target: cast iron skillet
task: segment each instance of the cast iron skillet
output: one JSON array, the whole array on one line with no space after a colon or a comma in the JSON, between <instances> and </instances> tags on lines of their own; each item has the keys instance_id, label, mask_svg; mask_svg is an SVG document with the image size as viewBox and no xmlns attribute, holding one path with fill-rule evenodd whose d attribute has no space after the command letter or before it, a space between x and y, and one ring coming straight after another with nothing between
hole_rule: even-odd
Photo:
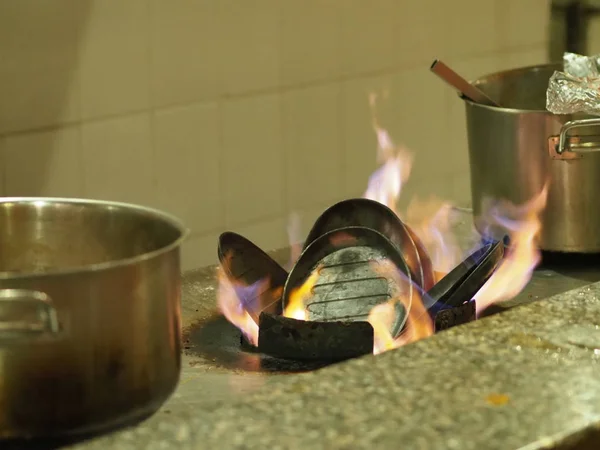
<instances>
[{"instance_id":1,"label":"cast iron skillet","mask_svg":"<svg viewBox=\"0 0 600 450\"><path fill-rule=\"evenodd\" d=\"M292 292L303 285L315 270L320 270L306 309L310 321L366 321L372 307L403 294L408 299L412 299L413 289L410 269L396 246L383 234L370 228L353 226L328 231L315 238L303 251L290 273L284 288L282 301L284 310L289 303ZM395 305L396 317L390 329L393 338L399 334L407 318L407 312L398 301ZM393 264L397 270L398 277L386 277L374 270L373 265L383 261Z\"/></svg>"},{"instance_id":2,"label":"cast iron skillet","mask_svg":"<svg viewBox=\"0 0 600 450\"><path fill-rule=\"evenodd\" d=\"M376 201L362 198L356 198L341 201L327 209L316 221L308 235L304 245L305 249L321 236L331 231L348 227L361 227L373 229L389 239L392 244L402 256L409 268L414 282L426 292L434 286L435 280L431 261L424 247L413 232L403 223L393 211L386 206Z\"/></svg>"},{"instance_id":3,"label":"cast iron skillet","mask_svg":"<svg viewBox=\"0 0 600 450\"><path fill-rule=\"evenodd\" d=\"M470 301L483 286L494 272L504 256L504 241L498 241L487 245L473 252L435 285L427 294L424 299L428 304L430 314L434 315L441 310L450 307L457 307L466 302Z\"/></svg>"},{"instance_id":4,"label":"cast iron skillet","mask_svg":"<svg viewBox=\"0 0 600 450\"><path fill-rule=\"evenodd\" d=\"M283 268L261 249L249 240L242 236L233 232L224 232L219 236L218 255L222 267L228 278L236 288L238 294L246 309L257 324L259 315L263 311L273 314L281 314L281 297L270 295L278 289L283 290L288 274ZM269 276L270 281L269 292L256 292L252 287Z\"/></svg>"}]
</instances>

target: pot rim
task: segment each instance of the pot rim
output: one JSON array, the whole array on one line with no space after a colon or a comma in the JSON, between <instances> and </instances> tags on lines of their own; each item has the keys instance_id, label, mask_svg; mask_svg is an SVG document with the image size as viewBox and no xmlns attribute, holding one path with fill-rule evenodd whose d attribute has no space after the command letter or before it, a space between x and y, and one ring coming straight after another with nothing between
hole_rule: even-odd
<instances>
[{"instance_id":1,"label":"pot rim","mask_svg":"<svg viewBox=\"0 0 600 450\"><path fill-rule=\"evenodd\" d=\"M53 197L32 197L0 197L0 204L9 203L57 203L87 205L93 205L125 209L140 212L167 223L179 232L179 237L167 245L160 248L131 257L112 260L105 262L89 264L61 269L55 269L42 272L20 272L0 271L0 280L12 280L32 278L41 278L98 272L136 264L152 259L169 252L178 247L190 236L190 230L184 226L182 221L173 215L157 209L132 203L115 201L83 198Z\"/></svg>"},{"instance_id":2,"label":"pot rim","mask_svg":"<svg viewBox=\"0 0 600 450\"><path fill-rule=\"evenodd\" d=\"M521 72L529 72L534 70L549 69L561 70L562 67L560 63L546 63L542 64L539 64L515 68L491 73L481 76L473 81L468 81L474 86L479 86L485 82L500 78L508 75L512 75ZM542 114L560 117L568 117L568 115L561 115L552 113L546 109L523 109L494 106L490 106L475 102L465 97L460 93L458 93L458 97L471 106L509 114Z\"/></svg>"}]
</instances>

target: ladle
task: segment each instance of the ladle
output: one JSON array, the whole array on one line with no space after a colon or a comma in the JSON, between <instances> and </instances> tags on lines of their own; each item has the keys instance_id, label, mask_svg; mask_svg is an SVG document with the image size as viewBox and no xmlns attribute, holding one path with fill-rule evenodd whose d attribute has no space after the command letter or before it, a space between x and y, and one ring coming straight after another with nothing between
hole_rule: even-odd
<instances>
[{"instance_id":1,"label":"ladle","mask_svg":"<svg viewBox=\"0 0 600 450\"><path fill-rule=\"evenodd\" d=\"M447 83L459 91L463 96L476 103L485 104L483 105L499 107L500 105L490 98L478 88L474 86L440 60L436 58L429 69Z\"/></svg>"}]
</instances>

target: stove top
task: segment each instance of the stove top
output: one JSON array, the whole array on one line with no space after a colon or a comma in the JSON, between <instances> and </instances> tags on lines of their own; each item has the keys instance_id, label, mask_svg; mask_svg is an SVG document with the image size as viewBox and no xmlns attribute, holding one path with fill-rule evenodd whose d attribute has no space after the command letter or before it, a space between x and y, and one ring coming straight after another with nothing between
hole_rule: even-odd
<instances>
[{"instance_id":1,"label":"stove top","mask_svg":"<svg viewBox=\"0 0 600 450\"><path fill-rule=\"evenodd\" d=\"M224 319L215 314L215 295L216 291L215 268L211 268L185 273L182 294L182 323L187 339L182 360L182 377L176 392L160 411L147 422L123 433L117 433L90 443L81 443L75 447L82 449L106 448L111 445L124 448L135 448L143 440L143 436L150 436L157 441L163 438L174 446L192 439L191 434L201 432L197 429L192 430L186 424L217 411L223 412L228 410L247 418L244 407L246 396L270 391L276 397L283 392L289 393L291 389L298 394L298 401L307 401L304 392L310 391L309 380L293 374L309 372L324 366L322 362L312 362L312 366L302 362L272 358L262 361L247 351L245 358L240 358L239 331ZM495 331L490 329L491 341L480 340L486 330L465 333L458 328L446 332L456 340L455 348L440 336L436 344L424 341L387 354L371 358L338 365L335 371L337 377L346 376L348 384L338 382L342 390L349 389L348 395L356 396L354 384L358 383L356 376L351 376L351 371L360 371L360 380L370 380L378 370L371 368L375 360L379 361L377 367L383 368L397 360L403 364L402 373L407 376L425 372L418 368L428 361L435 364L443 373L436 373L434 378L440 379L444 373L449 376L445 363L436 359L437 350L453 353L463 345L463 341L477 339L468 335L479 335L477 347L463 361L465 368L453 361L452 374L462 374L456 389L461 390L458 400L465 394L471 402L471 396L491 378L505 377L519 370L505 367L493 358L489 359L489 367L480 367L478 375L470 381L462 378L469 365L469 358L480 358L473 353L481 352L503 337L497 337ZM582 303L600 289L591 285L600 281L600 258L592 256L574 258L569 256L547 254L542 266L536 270L530 282L523 292L514 299L498 306L496 311L489 311L490 314L533 302L579 288L592 290L587 297L582 293L569 293L564 295L564 305L581 299ZM557 394L565 391L564 385L559 384L555 386L550 378L559 377L565 366L560 359L553 359L554 376L547 375L543 383L537 382L548 393L545 402L555 398L563 406L546 406L543 415L549 417L554 413L568 418L564 425L577 425L580 418L573 411L576 406L589 417L594 412L586 410L577 397L577 391L587 370L584 363L573 365L577 384L569 383L568 392L563 395ZM506 436L517 442L526 442L522 436L528 433L522 414L518 414L523 406L531 407L530 416L539 418L534 407L522 396L513 406L515 413L509 415L521 421L512 428L510 424L496 416L503 412L490 406L485 411L485 419ZM511 334L514 344L509 357L514 359L523 353L521 360L530 362L532 372L523 373L516 386L527 386L528 377L536 376L537 364L545 358L533 358L526 353L528 339L526 333L515 333ZM430 402L425 395L419 407L432 403L439 406L438 417L449 419L442 404L448 404L447 399L439 404L441 396L436 394L435 382L426 394L434 399ZM559 347L535 338L536 349L543 353ZM491 322L479 321L466 326L469 330L480 329L496 322L490 317ZM402 404L408 402L415 408L418 402L408 395L389 392L388 396L405 395ZM502 392L493 393L489 401L495 404L505 398ZM287 262L287 250L274 253L277 261ZM530 322L546 320L536 316L531 318L522 328L528 331L532 326ZM461 440L463 424L450 433ZM573 405L565 404L566 394L573 395ZM595 390L587 385L582 387L591 395ZM501 350L498 343L496 351L509 352L509 346ZM491 436L495 430L489 429L482 435ZM466 214L463 224L468 225L471 218ZM422 384L415 388L422 394L424 388ZM514 349L522 345L524 350L520 353ZM475 443L478 436L469 432ZM487 416L495 414L496 423ZM549 320L553 323L559 319L553 316ZM476 420L470 417L463 417L464 421ZM213 419L206 426L215 427ZM415 357L415 364L406 363ZM371 403L365 398L365 408ZM489 388L497 389L498 385L490 385ZM536 425L536 434L542 425ZM483 391L482 401L487 401ZM262 402L255 405L260 409ZM262 420L257 416L255 422ZM571 320L567 314L565 320ZM398 389L407 389L399 385ZM381 387L374 386L375 391ZM460 416L452 416L457 420ZM223 339L227 345L222 345ZM308 373L302 376L312 376ZM511 375L512 381L516 375ZM235 408L229 407L235 403ZM396 432L401 433L395 426ZM427 430L423 429L424 436Z\"/></svg>"}]
</instances>

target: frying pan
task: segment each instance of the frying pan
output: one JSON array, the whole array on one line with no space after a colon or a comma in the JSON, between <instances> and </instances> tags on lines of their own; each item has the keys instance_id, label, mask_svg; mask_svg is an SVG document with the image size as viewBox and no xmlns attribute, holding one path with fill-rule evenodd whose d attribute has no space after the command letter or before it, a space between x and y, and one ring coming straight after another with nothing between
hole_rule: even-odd
<instances>
[{"instance_id":1,"label":"frying pan","mask_svg":"<svg viewBox=\"0 0 600 450\"><path fill-rule=\"evenodd\" d=\"M263 311L275 314L281 314L281 296L275 294L277 289L282 290L288 276L287 272L267 254L247 238L233 232L224 232L219 236L218 251L218 256L222 267L229 280L233 285L240 300L250 315L257 324L259 315ZM258 283L266 278L270 279L269 287L265 290L253 289Z\"/></svg>"},{"instance_id":2,"label":"frying pan","mask_svg":"<svg viewBox=\"0 0 600 450\"><path fill-rule=\"evenodd\" d=\"M334 230L349 227L361 227L373 229L386 237L402 256L410 270L412 280L425 291L429 290L436 283L431 262L423 246L416 236L398 217L393 211L386 206L376 201L362 198L356 198L341 201L327 209L316 221L308 235L304 245L305 249L321 236Z\"/></svg>"},{"instance_id":3,"label":"frying pan","mask_svg":"<svg viewBox=\"0 0 600 450\"><path fill-rule=\"evenodd\" d=\"M318 270L318 278L306 303L307 319L313 321L366 321L371 310L375 306L402 295L412 299L413 289L410 269L395 245L383 234L370 228L353 226L327 231L315 238L304 250L291 271L284 288L282 301L284 309L289 304L292 292L302 286L314 271ZM399 334L407 318L407 313L398 301L396 307L396 316L389 330L394 337ZM376 265L384 261L393 263L402 276L400 281L386 277L376 271ZM332 218L339 217L333 214Z\"/></svg>"},{"instance_id":4,"label":"frying pan","mask_svg":"<svg viewBox=\"0 0 600 450\"><path fill-rule=\"evenodd\" d=\"M504 242L500 240L486 245L472 253L436 284L433 288L429 290L426 296L430 314L434 315L442 309L459 306L465 302L470 301L483 286L494 272L504 256Z\"/></svg>"}]
</instances>

